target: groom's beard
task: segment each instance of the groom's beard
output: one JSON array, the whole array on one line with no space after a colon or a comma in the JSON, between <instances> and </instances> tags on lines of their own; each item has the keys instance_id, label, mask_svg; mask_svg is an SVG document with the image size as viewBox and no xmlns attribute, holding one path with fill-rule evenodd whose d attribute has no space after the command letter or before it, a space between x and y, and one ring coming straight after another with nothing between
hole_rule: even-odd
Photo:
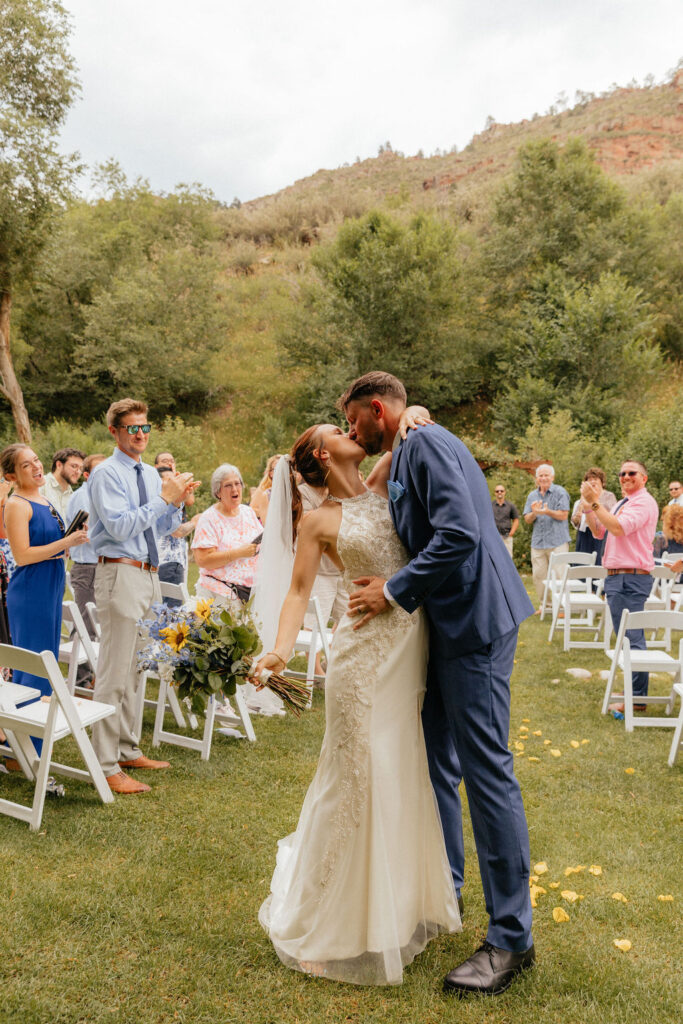
<instances>
[{"instance_id":1,"label":"groom's beard","mask_svg":"<svg viewBox=\"0 0 683 1024\"><path fill-rule=\"evenodd\" d=\"M380 428L377 428L361 437L357 433L354 441L363 448L368 456L378 455L383 449L383 441L384 437L383 432Z\"/></svg>"}]
</instances>

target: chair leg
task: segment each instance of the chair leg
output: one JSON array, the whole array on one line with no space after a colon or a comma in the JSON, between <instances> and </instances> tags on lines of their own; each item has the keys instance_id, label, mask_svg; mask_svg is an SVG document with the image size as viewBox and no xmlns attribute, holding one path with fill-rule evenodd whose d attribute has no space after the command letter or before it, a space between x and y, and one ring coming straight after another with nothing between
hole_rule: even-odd
<instances>
[{"instance_id":1,"label":"chair leg","mask_svg":"<svg viewBox=\"0 0 683 1024\"><path fill-rule=\"evenodd\" d=\"M668 760L668 765L672 768L677 759L683 734L683 699L682 697L680 713L675 728L669 755Z\"/></svg>"},{"instance_id":2,"label":"chair leg","mask_svg":"<svg viewBox=\"0 0 683 1024\"><path fill-rule=\"evenodd\" d=\"M252 742L256 742L256 737L251 720L249 711L240 686L237 686L235 694L235 701L248 739Z\"/></svg>"},{"instance_id":3,"label":"chair leg","mask_svg":"<svg viewBox=\"0 0 683 1024\"><path fill-rule=\"evenodd\" d=\"M625 658L624 671L624 708L625 728L626 732L633 732L634 726L633 692L632 685L632 674L630 666Z\"/></svg>"},{"instance_id":4,"label":"chair leg","mask_svg":"<svg viewBox=\"0 0 683 1024\"><path fill-rule=\"evenodd\" d=\"M618 660L615 649L615 655L614 655L607 680L601 713L604 715L608 713L608 708L614 685L614 681L618 665Z\"/></svg>"},{"instance_id":5,"label":"chair leg","mask_svg":"<svg viewBox=\"0 0 683 1024\"><path fill-rule=\"evenodd\" d=\"M210 757L215 717L216 698L212 696L208 701L205 716L205 720L201 751L201 759L207 761Z\"/></svg>"}]
</instances>

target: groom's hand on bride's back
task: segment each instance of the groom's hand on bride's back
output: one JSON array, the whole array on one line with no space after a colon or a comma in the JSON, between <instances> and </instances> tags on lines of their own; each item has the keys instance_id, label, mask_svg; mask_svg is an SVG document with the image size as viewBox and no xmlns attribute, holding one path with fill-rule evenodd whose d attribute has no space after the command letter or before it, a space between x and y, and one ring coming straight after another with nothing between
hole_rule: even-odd
<instances>
[{"instance_id":1,"label":"groom's hand on bride's back","mask_svg":"<svg viewBox=\"0 0 683 1024\"><path fill-rule=\"evenodd\" d=\"M350 594L349 601L349 614L357 620L352 628L356 631L377 615L389 609L390 605L385 596L384 591L385 579L380 577L372 576L357 577L353 582L354 585L362 588Z\"/></svg>"}]
</instances>

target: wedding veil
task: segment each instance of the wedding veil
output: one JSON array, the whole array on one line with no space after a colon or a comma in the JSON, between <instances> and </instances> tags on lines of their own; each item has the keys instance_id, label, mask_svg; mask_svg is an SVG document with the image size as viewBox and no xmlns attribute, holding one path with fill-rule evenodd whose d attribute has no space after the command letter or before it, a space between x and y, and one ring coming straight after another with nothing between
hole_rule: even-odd
<instances>
[{"instance_id":1,"label":"wedding veil","mask_svg":"<svg viewBox=\"0 0 683 1024\"><path fill-rule=\"evenodd\" d=\"M252 591L252 613L263 647L263 653L272 650L276 637L281 608L290 586L294 561L294 550L292 538L292 494L288 456L283 456L276 464L266 522L260 548L254 585Z\"/></svg>"}]
</instances>

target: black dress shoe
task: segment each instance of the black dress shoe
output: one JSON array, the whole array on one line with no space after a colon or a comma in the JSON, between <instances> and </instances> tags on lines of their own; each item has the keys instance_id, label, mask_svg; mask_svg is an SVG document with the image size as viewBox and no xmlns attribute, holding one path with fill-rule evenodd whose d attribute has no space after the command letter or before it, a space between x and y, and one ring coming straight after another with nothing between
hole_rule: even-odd
<instances>
[{"instance_id":1,"label":"black dress shoe","mask_svg":"<svg viewBox=\"0 0 683 1024\"><path fill-rule=\"evenodd\" d=\"M457 896L457 901L460 917L462 922L464 915L464 901L462 895Z\"/></svg>"},{"instance_id":2,"label":"black dress shoe","mask_svg":"<svg viewBox=\"0 0 683 1024\"><path fill-rule=\"evenodd\" d=\"M508 988L518 973L533 966L535 959L535 950L533 944L527 951L516 953L496 947L487 941L467 960L449 973L444 980L444 992L461 997L473 993L488 995L495 995Z\"/></svg>"}]
</instances>

